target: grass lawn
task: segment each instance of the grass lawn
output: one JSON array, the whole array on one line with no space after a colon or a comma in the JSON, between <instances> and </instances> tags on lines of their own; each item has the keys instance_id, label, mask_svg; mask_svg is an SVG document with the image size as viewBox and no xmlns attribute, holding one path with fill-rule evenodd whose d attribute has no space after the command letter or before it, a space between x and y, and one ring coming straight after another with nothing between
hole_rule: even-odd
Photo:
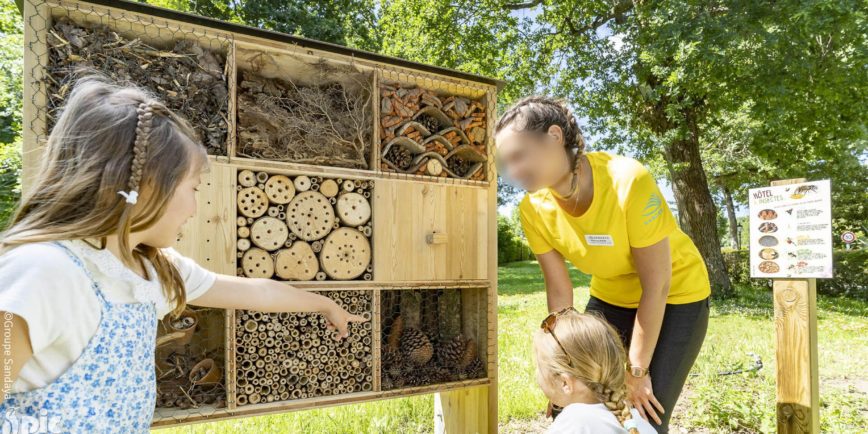
<instances>
[{"instance_id":1,"label":"grass lawn","mask_svg":"<svg viewBox=\"0 0 868 434\"><path fill-rule=\"evenodd\" d=\"M742 288L735 300L713 301L707 338L672 420L673 432L728 433L767 433L775 431L775 381L773 308L770 292ZM535 385L530 345L532 332L546 312L544 285L536 262L526 261L499 267L498 333L499 359L499 410L500 432L540 432L547 425L539 414L546 401ZM830 433L859 432L868 424L868 370L864 367L868 358L868 302L820 296L818 322L821 431ZM433 396L416 397L225 421L158 431L164 433L308 432L315 433L424 433L433 431ZM570 269L576 287L575 304L581 310L587 301L589 277ZM754 360L748 353L758 354L765 365L760 371L746 374L719 376L719 372L752 365Z\"/></svg>"}]
</instances>

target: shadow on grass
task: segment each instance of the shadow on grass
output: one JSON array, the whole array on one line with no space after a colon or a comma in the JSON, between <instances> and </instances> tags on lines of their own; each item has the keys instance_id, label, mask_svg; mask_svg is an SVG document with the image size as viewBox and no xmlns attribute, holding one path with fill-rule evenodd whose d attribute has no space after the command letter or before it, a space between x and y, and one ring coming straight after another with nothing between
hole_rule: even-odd
<instances>
[{"instance_id":1,"label":"shadow on grass","mask_svg":"<svg viewBox=\"0 0 868 434\"><path fill-rule=\"evenodd\" d=\"M522 261L505 264L498 267L498 295L516 295L529 294L546 290L543 277L537 261ZM568 269L574 287L587 287L590 283L590 276L582 273L568 263Z\"/></svg>"}]
</instances>

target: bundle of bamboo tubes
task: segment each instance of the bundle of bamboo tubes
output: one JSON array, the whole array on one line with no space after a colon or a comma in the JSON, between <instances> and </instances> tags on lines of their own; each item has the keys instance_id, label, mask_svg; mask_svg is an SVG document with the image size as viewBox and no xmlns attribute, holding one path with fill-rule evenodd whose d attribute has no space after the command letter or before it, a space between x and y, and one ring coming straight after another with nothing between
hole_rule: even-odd
<instances>
[{"instance_id":1,"label":"bundle of bamboo tubes","mask_svg":"<svg viewBox=\"0 0 868 434\"><path fill-rule=\"evenodd\" d=\"M327 329L325 319L321 314L303 313L269 313L241 310L236 313L236 402L238 406L367 391L373 390L372 325L370 321L350 324L349 336L339 342L333 338L334 331ZM372 306L372 295L370 291L339 290L319 292L334 300L349 312L370 318Z\"/></svg>"}]
</instances>

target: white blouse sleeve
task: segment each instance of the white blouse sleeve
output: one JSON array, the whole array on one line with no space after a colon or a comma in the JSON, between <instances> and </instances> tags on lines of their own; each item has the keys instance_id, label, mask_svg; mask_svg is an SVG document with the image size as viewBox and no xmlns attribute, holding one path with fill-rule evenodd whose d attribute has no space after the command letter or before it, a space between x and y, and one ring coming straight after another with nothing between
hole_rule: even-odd
<instances>
[{"instance_id":1,"label":"white blouse sleeve","mask_svg":"<svg viewBox=\"0 0 868 434\"><path fill-rule=\"evenodd\" d=\"M40 242L15 246L0 257L0 311L14 313L26 321L33 354L41 352L57 341L63 339L68 330L77 309L86 308L85 300L81 299L83 293L89 298L89 281L84 273L61 248Z\"/></svg>"},{"instance_id":2,"label":"white blouse sleeve","mask_svg":"<svg viewBox=\"0 0 868 434\"><path fill-rule=\"evenodd\" d=\"M181 254L171 247L161 249L168 258L174 261L185 285L187 302L190 302L203 294L212 287L217 277L216 273L201 266L194 260Z\"/></svg>"}]
</instances>

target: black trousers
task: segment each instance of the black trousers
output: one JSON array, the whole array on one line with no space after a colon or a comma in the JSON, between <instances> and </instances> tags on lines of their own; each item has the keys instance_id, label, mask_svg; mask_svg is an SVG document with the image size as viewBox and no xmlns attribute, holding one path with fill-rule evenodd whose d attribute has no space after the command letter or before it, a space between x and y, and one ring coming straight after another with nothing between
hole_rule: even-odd
<instances>
[{"instance_id":1,"label":"black trousers","mask_svg":"<svg viewBox=\"0 0 868 434\"><path fill-rule=\"evenodd\" d=\"M661 434L668 433L668 425L672 412L692 367L698 355L707 331L709 314L710 298L686 304L667 304L659 336L649 369L652 382L653 394L666 410L664 414L658 414L663 424L657 425L649 416L649 421ZM592 296L585 308L585 312L598 312L617 329L625 348L629 348L637 310L613 305Z\"/></svg>"}]
</instances>

